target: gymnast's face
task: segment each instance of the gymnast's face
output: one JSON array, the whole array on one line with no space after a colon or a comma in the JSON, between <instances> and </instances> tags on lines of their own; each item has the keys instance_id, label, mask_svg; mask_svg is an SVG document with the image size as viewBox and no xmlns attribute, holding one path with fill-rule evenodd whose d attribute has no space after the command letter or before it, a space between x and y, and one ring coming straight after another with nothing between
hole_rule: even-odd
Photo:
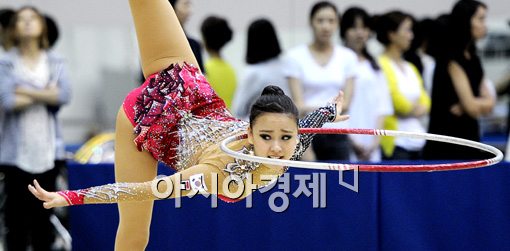
<instances>
[{"instance_id":1,"label":"gymnast's face","mask_svg":"<svg viewBox=\"0 0 510 251\"><path fill-rule=\"evenodd\" d=\"M298 127L296 122L296 118L292 115L279 113L263 113L257 117L254 123L248 129L248 141L254 145L254 152L256 156L280 159L290 159L292 156L299 140L298 135Z\"/></svg>"}]
</instances>

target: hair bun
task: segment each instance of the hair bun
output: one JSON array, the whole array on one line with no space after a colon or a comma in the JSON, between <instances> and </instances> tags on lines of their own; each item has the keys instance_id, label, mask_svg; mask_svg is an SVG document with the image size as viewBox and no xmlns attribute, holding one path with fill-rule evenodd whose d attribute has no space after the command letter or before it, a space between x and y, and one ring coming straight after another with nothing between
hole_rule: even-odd
<instances>
[{"instance_id":1,"label":"hair bun","mask_svg":"<svg viewBox=\"0 0 510 251\"><path fill-rule=\"evenodd\" d=\"M261 96L266 95L274 95L278 96L281 95L285 95L284 91L279 87L277 86L271 85L267 85L263 90Z\"/></svg>"}]
</instances>

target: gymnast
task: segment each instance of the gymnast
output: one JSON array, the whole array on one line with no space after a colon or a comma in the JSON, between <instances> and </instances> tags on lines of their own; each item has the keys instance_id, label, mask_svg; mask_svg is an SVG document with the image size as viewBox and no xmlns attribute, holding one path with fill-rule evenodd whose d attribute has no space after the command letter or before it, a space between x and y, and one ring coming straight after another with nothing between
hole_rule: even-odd
<instances>
[{"instance_id":1,"label":"gymnast","mask_svg":"<svg viewBox=\"0 0 510 251\"><path fill-rule=\"evenodd\" d=\"M249 123L233 117L197 67L197 63L171 5L165 0L129 0L136 29L141 58L142 67L146 80L143 85L130 92L119 110L116 122L115 153L115 178L117 183L73 191L47 192L35 181L27 187L47 208L96 203L118 203L120 218L115 245L115 250L143 250L148 244L153 201L161 198L159 194L169 190L174 191L169 197L186 196L197 193L214 194L224 201L235 202L249 195L253 189L245 190L241 196L234 198L221 185L213 192L212 176L217 175L217 185L228 179L233 180L226 189L234 191L246 183L249 175L252 184L262 187L284 173L288 167L267 165L235 159L222 152L219 146L221 141L230 136L248 134L247 139L231 143L229 147L237 151L262 157L282 159L299 159L311 142L313 134L298 135L298 128L309 128L320 127L325 123L347 120L348 116L340 115L344 96L341 90L333 101L298 121L298 111L292 100L277 86L267 86L251 108ZM168 177L156 179L158 160L175 169L176 173ZM159 182L153 188L154 180L164 180L172 182ZM266 175L274 178L268 180L262 178Z\"/></svg>"}]
</instances>

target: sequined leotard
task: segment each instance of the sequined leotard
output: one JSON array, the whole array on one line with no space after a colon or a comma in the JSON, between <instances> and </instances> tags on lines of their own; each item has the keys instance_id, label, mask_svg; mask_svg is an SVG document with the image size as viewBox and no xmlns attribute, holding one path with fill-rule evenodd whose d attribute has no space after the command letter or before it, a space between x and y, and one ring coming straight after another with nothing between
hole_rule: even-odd
<instances>
[{"instance_id":1,"label":"sequined leotard","mask_svg":"<svg viewBox=\"0 0 510 251\"><path fill-rule=\"evenodd\" d=\"M235 159L219 151L219 143L228 136L246 133L248 123L234 118L226 108L224 102L218 97L205 78L196 67L185 63L181 65L173 64L166 69L147 78L144 84L130 92L126 98L123 105L124 111L134 127L135 143L140 151L145 150L151 153L154 158L179 171L203 162L217 166L219 170L227 173L235 180L243 180L248 172L263 172L268 170L264 166L249 162ZM75 191L67 191L59 192L71 205L87 203L112 203L120 201L147 199L154 198L149 194L141 194L144 189L138 189L127 183L118 183ZM319 109L300 120L299 126L303 128L320 127L325 123L334 120L336 112L333 104ZM313 135L303 134L292 159L299 159L310 144ZM238 146L240 151L246 151L250 148L247 142L240 142ZM219 195L221 199L230 202L234 201ZM207 157L214 154L214 158Z\"/></svg>"},{"instance_id":2,"label":"sequined leotard","mask_svg":"<svg viewBox=\"0 0 510 251\"><path fill-rule=\"evenodd\" d=\"M151 153L154 158L177 170L196 164L196 156L209 146L217 142L218 137L235 134L246 128L246 123L234 118L226 108L224 102L218 97L205 78L196 67L183 63L182 67L178 65L172 65L158 74L150 76L142 86L132 91L125 100L123 106L127 116L135 127L136 138L135 142L139 150L145 150Z\"/></svg>"}]
</instances>

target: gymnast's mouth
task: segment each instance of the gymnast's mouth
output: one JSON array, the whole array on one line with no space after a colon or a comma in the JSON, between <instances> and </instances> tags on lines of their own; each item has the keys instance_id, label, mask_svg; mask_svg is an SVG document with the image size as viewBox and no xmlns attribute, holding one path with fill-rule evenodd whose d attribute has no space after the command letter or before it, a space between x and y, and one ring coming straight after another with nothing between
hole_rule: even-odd
<instances>
[{"instance_id":1,"label":"gymnast's mouth","mask_svg":"<svg viewBox=\"0 0 510 251\"><path fill-rule=\"evenodd\" d=\"M282 156L268 156L268 158L275 159L281 159L284 157Z\"/></svg>"}]
</instances>

